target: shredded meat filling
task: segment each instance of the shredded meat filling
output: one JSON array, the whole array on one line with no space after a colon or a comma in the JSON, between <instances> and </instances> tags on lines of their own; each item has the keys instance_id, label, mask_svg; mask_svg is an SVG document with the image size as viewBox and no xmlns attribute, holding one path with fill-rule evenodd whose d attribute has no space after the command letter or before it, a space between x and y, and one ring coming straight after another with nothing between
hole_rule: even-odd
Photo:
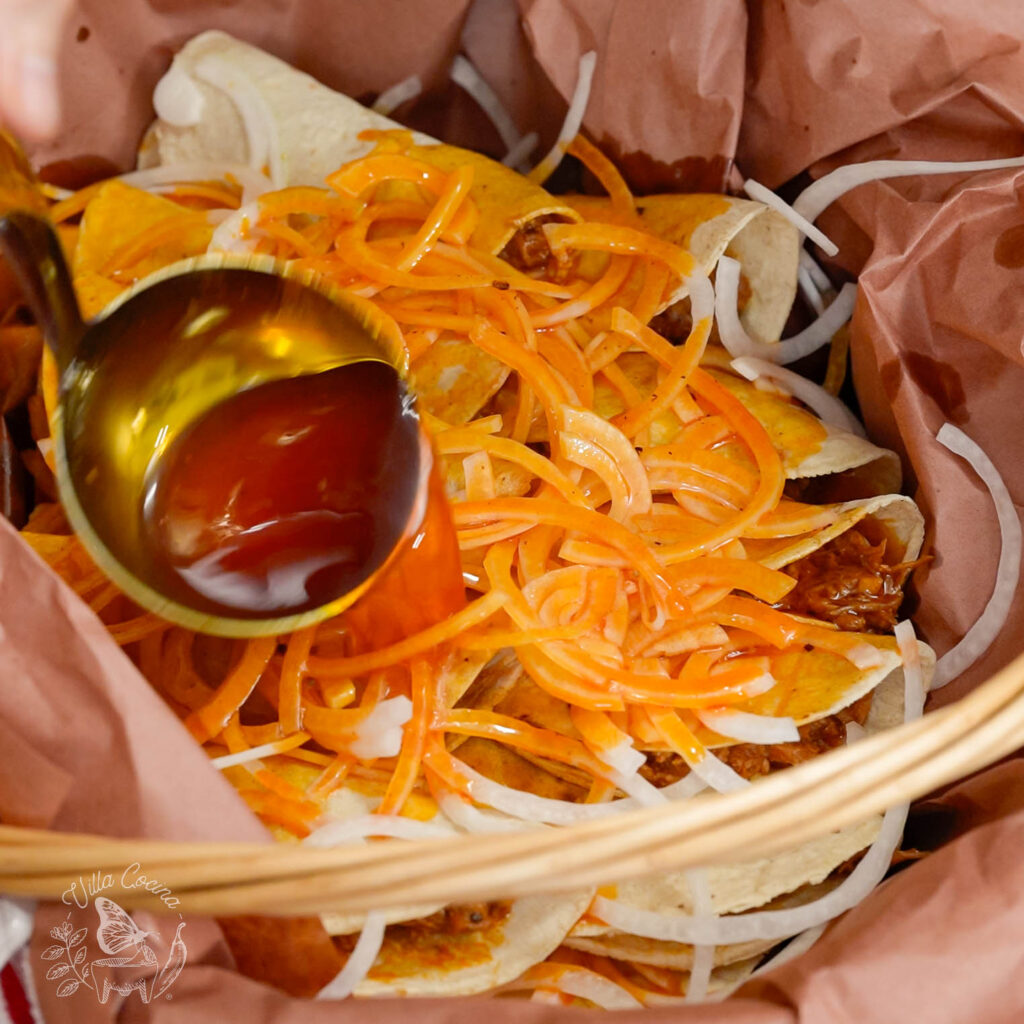
<instances>
[{"instance_id":1,"label":"shredded meat filling","mask_svg":"<svg viewBox=\"0 0 1024 1024\"><path fill-rule=\"evenodd\" d=\"M413 931L450 934L459 934L470 931L483 931L504 920L510 912L511 904L505 901L498 902L481 902L449 906L426 917L400 923L392 927Z\"/></svg>"},{"instance_id":2,"label":"shredded meat filling","mask_svg":"<svg viewBox=\"0 0 1024 1024\"><path fill-rule=\"evenodd\" d=\"M493 901L449 906L428 916L388 926L388 932L407 935L423 934L459 936L469 932L481 932L503 922L511 912L511 903L507 901ZM351 952L359 936L359 932L334 937L335 945L343 952Z\"/></svg>"},{"instance_id":3,"label":"shredded meat filling","mask_svg":"<svg viewBox=\"0 0 1024 1024\"><path fill-rule=\"evenodd\" d=\"M553 257L545 234L542 229L544 224L564 222L564 218L556 216L542 216L532 220L517 231L506 245L500 254L501 258L521 272L527 272L546 269L545 276L554 280L560 279L565 270Z\"/></svg>"},{"instance_id":4,"label":"shredded meat filling","mask_svg":"<svg viewBox=\"0 0 1024 1024\"><path fill-rule=\"evenodd\" d=\"M772 771L804 762L846 742L846 726L850 721L863 726L869 713L872 697L870 693L837 713L799 727L800 741L766 745L742 743L715 750L715 755L744 778L751 779L767 775ZM688 767L679 755L669 752L648 752L646 764L640 768L640 774L657 787L661 788L677 781L688 773Z\"/></svg>"},{"instance_id":5,"label":"shredded meat filling","mask_svg":"<svg viewBox=\"0 0 1024 1024\"><path fill-rule=\"evenodd\" d=\"M855 528L846 531L811 554L787 566L784 571L796 579L798 583L777 607L799 614L831 622L842 630L891 634L898 620L899 609L903 600L903 585L908 572L916 562L890 566L885 563L886 540L873 545L861 530Z\"/></svg>"}]
</instances>

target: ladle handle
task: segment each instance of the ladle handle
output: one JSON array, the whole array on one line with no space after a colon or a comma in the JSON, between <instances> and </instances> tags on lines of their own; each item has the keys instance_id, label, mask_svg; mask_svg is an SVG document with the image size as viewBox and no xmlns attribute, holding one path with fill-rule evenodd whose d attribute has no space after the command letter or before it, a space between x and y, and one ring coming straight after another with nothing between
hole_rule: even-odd
<instances>
[{"instance_id":1,"label":"ladle handle","mask_svg":"<svg viewBox=\"0 0 1024 1024\"><path fill-rule=\"evenodd\" d=\"M26 299L57 362L61 374L71 362L85 328L81 317L69 272L57 234L45 216L46 205L39 191L27 160L12 137L0 128L0 254L7 257L21 285Z\"/></svg>"}]
</instances>

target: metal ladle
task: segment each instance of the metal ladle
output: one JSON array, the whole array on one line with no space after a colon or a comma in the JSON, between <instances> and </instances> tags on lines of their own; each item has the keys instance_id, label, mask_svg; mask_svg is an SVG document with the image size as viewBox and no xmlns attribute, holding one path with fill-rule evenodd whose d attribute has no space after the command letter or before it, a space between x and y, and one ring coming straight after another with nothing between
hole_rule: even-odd
<instances>
[{"instance_id":1,"label":"metal ladle","mask_svg":"<svg viewBox=\"0 0 1024 1024\"><path fill-rule=\"evenodd\" d=\"M83 323L61 247L28 164L16 143L0 129L0 252L10 259L56 363L59 379L59 402L51 417L57 481L68 520L91 557L123 592L142 607L187 628L225 636L275 635L339 614L366 591L374 577L314 609L267 619L256 613L225 617L170 597L148 555L140 510L147 475L181 431L212 407L246 389L272 381L323 372L358 361L382 361L401 370L403 347L395 326L368 301L328 287L310 275L297 275L269 257L205 256L183 261L139 282L92 323ZM421 481L410 509L406 537L415 533L423 519L432 457L421 429L419 461Z\"/></svg>"}]
</instances>

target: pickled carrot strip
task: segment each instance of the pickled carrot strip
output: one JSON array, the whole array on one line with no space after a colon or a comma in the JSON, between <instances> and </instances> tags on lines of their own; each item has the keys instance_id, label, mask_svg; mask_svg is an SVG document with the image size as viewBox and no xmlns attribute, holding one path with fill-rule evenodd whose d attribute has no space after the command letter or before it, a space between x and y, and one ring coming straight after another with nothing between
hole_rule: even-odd
<instances>
[{"instance_id":1,"label":"pickled carrot strip","mask_svg":"<svg viewBox=\"0 0 1024 1024\"><path fill-rule=\"evenodd\" d=\"M579 348L565 329L561 328L554 331L546 331L540 335L536 347L543 356L568 384L577 398L580 405L587 409L592 408L594 399L594 386L593 377Z\"/></svg>"},{"instance_id":2,"label":"pickled carrot strip","mask_svg":"<svg viewBox=\"0 0 1024 1024\"><path fill-rule=\"evenodd\" d=\"M780 571L768 569L757 562L733 558L702 557L674 566L669 574L676 584L693 583L702 586L723 585L731 589L741 590L771 604L778 602L796 586L796 579Z\"/></svg>"},{"instance_id":3,"label":"pickled carrot strip","mask_svg":"<svg viewBox=\"0 0 1024 1024\"><path fill-rule=\"evenodd\" d=\"M491 592L472 602L443 621L392 645L365 654L344 658L327 658L311 656L308 663L308 669L311 675L328 679L337 677L350 678L362 676L372 671L405 661L422 654L450 640L466 630L478 625L490 617L503 606L507 599L506 594Z\"/></svg>"},{"instance_id":4,"label":"pickled carrot strip","mask_svg":"<svg viewBox=\"0 0 1024 1024\"><path fill-rule=\"evenodd\" d=\"M617 751L633 747L632 738L615 724L606 712L570 706L570 716L573 724L579 732L586 747L601 760L602 755L613 754ZM604 759L601 763L611 763Z\"/></svg>"},{"instance_id":5,"label":"pickled carrot strip","mask_svg":"<svg viewBox=\"0 0 1024 1024\"><path fill-rule=\"evenodd\" d=\"M425 750L428 732L432 728L438 709L438 664L434 660L416 659L411 664L411 682L413 710L411 718L403 728L403 740L395 769L376 814L400 814L414 787Z\"/></svg>"},{"instance_id":6,"label":"pickled carrot strip","mask_svg":"<svg viewBox=\"0 0 1024 1024\"><path fill-rule=\"evenodd\" d=\"M164 620L150 613L146 613L119 623L107 625L108 632L119 646L124 646L138 641L154 633L162 632L169 628L169 624Z\"/></svg>"},{"instance_id":7,"label":"pickled carrot strip","mask_svg":"<svg viewBox=\"0 0 1024 1024\"><path fill-rule=\"evenodd\" d=\"M250 745L243 732L237 710L231 717L222 731L221 738L227 747L230 753L238 753L250 749Z\"/></svg>"},{"instance_id":8,"label":"pickled carrot strip","mask_svg":"<svg viewBox=\"0 0 1024 1024\"><path fill-rule=\"evenodd\" d=\"M556 257L563 256L571 249L633 254L660 261L681 278L687 278L697 266L692 256L686 250L648 234L639 229L618 225L586 223L576 224L549 224L542 227L552 252Z\"/></svg>"},{"instance_id":9,"label":"pickled carrot strip","mask_svg":"<svg viewBox=\"0 0 1024 1024\"><path fill-rule=\"evenodd\" d=\"M410 181L436 195L440 195L448 177L445 173L429 164L404 155L393 154L371 155L352 162L325 177L326 182L335 192L358 200L365 191L382 183L395 180Z\"/></svg>"},{"instance_id":10,"label":"pickled carrot strip","mask_svg":"<svg viewBox=\"0 0 1024 1024\"><path fill-rule=\"evenodd\" d=\"M521 582L526 583L547 573L552 551L560 532L557 527L540 525L533 528L519 539L517 546L518 567Z\"/></svg>"},{"instance_id":11,"label":"pickled carrot strip","mask_svg":"<svg viewBox=\"0 0 1024 1024\"><path fill-rule=\"evenodd\" d=\"M622 286L632 267L632 263L628 258L613 256L602 276L577 297L538 313L533 314L531 318L534 328L548 328L585 315L595 310L614 296Z\"/></svg>"},{"instance_id":12,"label":"pickled carrot strip","mask_svg":"<svg viewBox=\"0 0 1024 1024\"><path fill-rule=\"evenodd\" d=\"M455 216L466 200L473 183L473 166L464 165L451 174L444 186L432 211L408 246L397 266L397 270L409 272L418 263L424 254L451 224Z\"/></svg>"},{"instance_id":13,"label":"pickled carrot strip","mask_svg":"<svg viewBox=\"0 0 1024 1024\"><path fill-rule=\"evenodd\" d=\"M315 258L321 256L322 252L297 230L282 222L274 220L260 221L260 230L267 236L283 243L291 248L300 257Z\"/></svg>"},{"instance_id":14,"label":"pickled carrot strip","mask_svg":"<svg viewBox=\"0 0 1024 1024\"><path fill-rule=\"evenodd\" d=\"M636 207L634 198L627 184L612 161L600 150L582 135L577 135L567 147L566 152L580 160L584 165L597 179L608 194L613 210L622 217L636 218Z\"/></svg>"},{"instance_id":15,"label":"pickled carrot strip","mask_svg":"<svg viewBox=\"0 0 1024 1024\"><path fill-rule=\"evenodd\" d=\"M302 681L307 669L307 663L316 632L316 626L294 631L288 640L282 666L278 692L279 696L278 715L281 728L287 733L297 733L302 728L302 706L301 695Z\"/></svg>"},{"instance_id":16,"label":"pickled carrot strip","mask_svg":"<svg viewBox=\"0 0 1024 1024\"><path fill-rule=\"evenodd\" d=\"M513 439L483 434L477 429L469 427L451 429L436 437L435 445L440 454L461 454L467 452L481 451L521 466L538 478L550 484L570 503L587 507L588 503L576 485L556 466L548 459Z\"/></svg>"},{"instance_id":17,"label":"pickled carrot strip","mask_svg":"<svg viewBox=\"0 0 1024 1024\"><path fill-rule=\"evenodd\" d=\"M836 505L822 506L808 505L783 499L778 504L775 509L744 529L743 535L750 538L766 539L795 536L816 531L832 525L839 517L841 509Z\"/></svg>"},{"instance_id":18,"label":"pickled carrot strip","mask_svg":"<svg viewBox=\"0 0 1024 1024\"><path fill-rule=\"evenodd\" d=\"M259 219L261 224L267 220L280 219L293 216L353 219L356 208L355 204L326 189L312 186L293 186L262 194L257 201L259 210Z\"/></svg>"},{"instance_id":19,"label":"pickled carrot strip","mask_svg":"<svg viewBox=\"0 0 1024 1024\"><path fill-rule=\"evenodd\" d=\"M107 181L95 182L76 191L72 195L52 205L47 213L51 223L58 224L82 212L103 186L107 184Z\"/></svg>"},{"instance_id":20,"label":"pickled carrot strip","mask_svg":"<svg viewBox=\"0 0 1024 1024\"><path fill-rule=\"evenodd\" d=\"M300 803L306 801L306 794L281 776L265 768L255 771L254 777L264 788L288 800Z\"/></svg>"},{"instance_id":21,"label":"pickled carrot strip","mask_svg":"<svg viewBox=\"0 0 1024 1024\"><path fill-rule=\"evenodd\" d=\"M455 708L447 712L437 726L441 731L490 739L527 751L535 755L579 768L596 776L605 777L609 770L583 744L551 730L533 726L516 718L490 711Z\"/></svg>"},{"instance_id":22,"label":"pickled carrot strip","mask_svg":"<svg viewBox=\"0 0 1024 1024\"><path fill-rule=\"evenodd\" d=\"M316 799L324 799L341 785L349 773L352 766L352 759L342 754L338 754L324 769L320 776L310 785L308 792L310 797Z\"/></svg>"},{"instance_id":23,"label":"pickled carrot strip","mask_svg":"<svg viewBox=\"0 0 1024 1024\"><path fill-rule=\"evenodd\" d=\"M263 637L247 641L242 658L216 691L213 698L208 704L189 715L185 722L186 726L199 742L204 742L221 731L231 717L251 694L276 649L277 637Z\"/></svg>"},{"instance_id":24,"label":"pickled carrot strip","mask_svg":"<svg viewBox=\"0 0 1024 1024\"><path fill-rule=\"evenodd\" d=\"M287 799L278 794L263 790L241 789L239 794L252 810L265 822L280 825L300 838L304 838L310 834L311 824L320 814L320 807L311 800L296 801Z\"/></svg>"},{"instance_id":25,"label":"pickled carrot strip","mask_svg":"<svg viewBox=\"0 0 1024 1024\"><path fill-rule=\"evenodd\" d=\"M521 384L539 397L547 421L549 437L556 437L561 406L576 399L576 395L571 395L563 379L559 377L541 356L531 351L515 346L508 337L496 330L483 319L479 319L470 333L470 339L480 348L517 372Z\"/></svg>"},{"instance_id":26,"label":"pickled carrot strip","mask_svg":"<svg viewBox=\"0 0 1024 1024\"><path fill-rule=\"evenodd\" d=\"M462 460L465 479L465 489L467 501L477 501L493 499L496 495L495 482L492 463L489 454L485 451L475 451Z\"/></svg>"},{"instance_id":27,"label":"pickled carrot strip","mask_svg":"<svg viewBox=\"0 0 1024 1024\"><path fill-rule=\"evenodd\" d=\"M601 373L612 387L619 393L628 409L638 406L645 400L635 386L614 362L602 368Z\"/></svg>"},{"instance_id":28,"label":"pickled carrot strip","mask_svg":"<svg viewBox=\"0 0 1024 1024\"><path fill-rule=\"evenodd\" d=\"M661 550L662 557L681 558L706 552L726 540L740 535L777 505L785 482L781 460L765 429L754 416L707 372L698 367L691 375L692 386L700 396L710 402L729 423L753 454L760 473L760 479L754 496L738 516L732 517L711 532L701 543L669 546Z\"/></svg>"},{"instance_id":29,"label":"pickled carrot strip","mask_svg":"<svg viewBox=\"0 0 1024 1024\"><path fill-rule=\"evenodd\" d=\"M631 311L633 315L640 323L647 324L661 309L670 278L667 268L660 264L646 262L644 282L635 300Z\"/></svg>"},{"instance_id":30,"label":"pickled carrot strip","mask_svg":"<svg viewBox=\"0 0 1024 1024\"><path fill-rule=\"evenodd\" d=\"M208 200L223 208L238 209L240 205L240 199L239 194L226 187L214 184L191 183L185 184L176 184L167 197L176 201L183 199L196 198Z\"/></svg>"},{"instance_id":31,"label":"pickled carrot strip","mask_svg":"<svg viewBox=\"0 0 1024 1024\"><path fill-rule=\"evenodd\" d=\"M531 498L502 498L490 502L458 504L452 511L456 526L470 525L504 519L524 521L534 524L544 523L598 538L622 554L641 576L645 578L656 592L667 599L672 592L672 586L652 553L634 533L622 525L596 512L548 500Z\"/></svg>"},{"instance_id":32,"label":"pickled carrot strip","mask_svg":"<svg viewBox=\"0 0 1024 1024\"><path fill-rule=\"evenodd\" d=\"M628 436L633 437L669 408L682 392L691 373L696 369L703 354L710 334L711 318L704 318L695 324L682 348L678 350L666 375L659 383L649 398L614 418L612 422ZM612 323L615 330L634 338L649 330L626 310L620 307L613 312Z\"/></svg>"}]
</instances>

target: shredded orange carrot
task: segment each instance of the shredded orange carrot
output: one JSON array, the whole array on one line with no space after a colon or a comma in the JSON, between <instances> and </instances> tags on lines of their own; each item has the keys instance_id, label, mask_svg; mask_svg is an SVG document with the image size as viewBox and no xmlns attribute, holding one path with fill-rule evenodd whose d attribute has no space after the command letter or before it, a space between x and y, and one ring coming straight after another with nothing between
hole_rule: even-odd
<instances>
[{"instance_id":1,"label":"shredded orange carrot","mask_svg":"<svg viewBox=\"0 0 1024 1024\"><path fill-rule=\"evenodd\" d=\"M242 659L220 686L209 704L190 715L185 723L195 737L202 742L220 732L253 690L277 646L277 637L265 637L248 641Z\"/></svg>"},{"instance_id":2,"label":"shredded orange carrot","mask_svg":"<svg viewBox=\"0 0 1024 1024\"><path fill-rule=\"evenodd\" d=\"M413 711L411 720L404 726L404 738L396 767L377 812L381 814L399 814L413 790L425 749L428 734L434 722L438 700L437 660L414 659L411 666Z\"/></svg>"},{"instance_id":3,"label":"shredded orange carrot","mask_svg":"<svg viewBox=\"0 0 1024 1024\"><path fill-rule=\"evenodd\" d=\"M176 185L170 193L168 197L177 200L198 199L207 200L215 206L236 209L240 206L240 199L237 193L221 185L213 183L190 183Z\"/></svg>"},{"instance_id":4,"label":"shredded orange carrot","mask_svg":"<svg viewBox=\"0 0 1024 1024\"><path fill-rule=\"evenodd\" d=\"M310 834L310 824L320 815L320 807L312 801L304 799L300 801L286 798L277 793L264 790L242 789L240 794L253 811L265 822L280 825L300 838L304 838Z\"/></svg>"},{"instance_id":5,"label":"shredded orange carrot","mask_svg":"<svg viewBox=\"0 0 1024 1024\"><path fill-rule=\"evenodd\" d=\"M278 711L281 728L288 733L300 731L302 725L301 684L316 631L316 627L309 627L292 634L289 638L283 662L279 687L279 700Z\"/></svg>"},{"instance_id":6,"label":"shredded orange carrot","mask_svg":"<svg viewBox=\"0 0 1024 1024\"><path fill-rule=\"evenodd\" d=\"M609 195L612 208L616 213L632 221L636 215L635 201L624 179L610 159L584 137L580 134L568 145L566 152L580 160L595 176Z\"/></svg>"}]
</instances>

